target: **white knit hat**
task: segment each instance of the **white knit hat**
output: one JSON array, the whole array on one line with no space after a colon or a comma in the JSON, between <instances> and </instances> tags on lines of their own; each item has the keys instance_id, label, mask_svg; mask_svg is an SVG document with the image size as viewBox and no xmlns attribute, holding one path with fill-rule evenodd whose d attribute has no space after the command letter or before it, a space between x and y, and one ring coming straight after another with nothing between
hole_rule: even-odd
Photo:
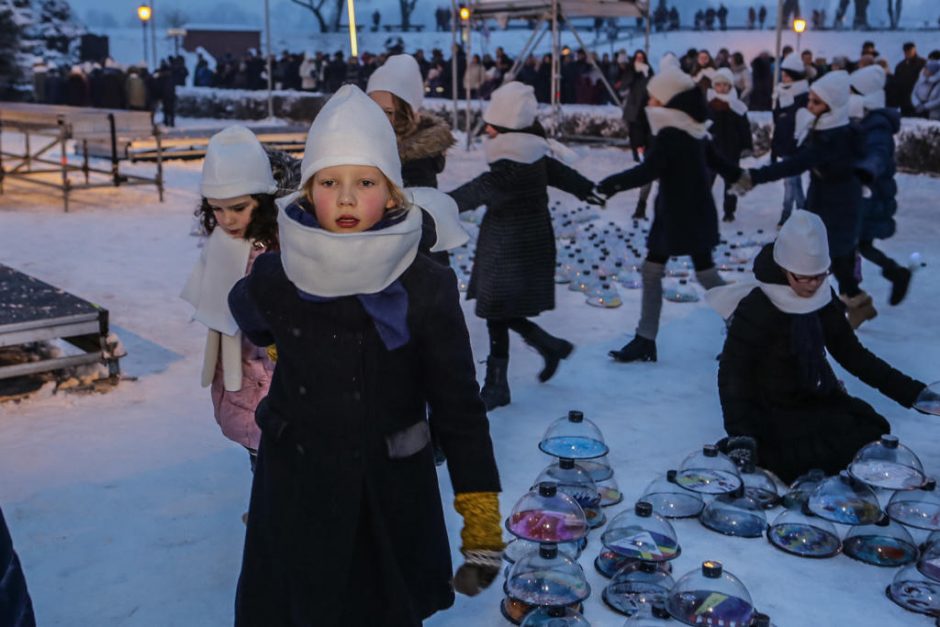
<instances>
[{"instance_id":1,"label":"white knit hat","mask_svg":"<svg viewBox=\"0 0 940 627\"><path fill-rule=\"evenodd\" d=\"M201 193L203 197L214 199L227 199L249 194L274 194L277 190L277 184L273 176L268 156L256 136L249 129L239 126L230 126L212 136L209 142L202 170Z\"/></svg>"},{"instance_id":2,"label":"white knit hat","mask_svg":"<svg viewBox=\"0 0 940 627\"><path fill-rule=\"evenodd\" d=\"M301 187L317 172L325 168L340 165L364 165L376 167L399 188L403 187L400 161L395 133L386 115L379 106L356 86L347 84L342 86L327 102L316 116L308 133L301 168Z\"/></svg>"},{"instance_id":3,"label":"white knit hat","mask_svg":"<svg viewBox=\"0 0 940 627\"><path fill-rule=\"evenodd\" d=\"M806 74L806 68L799 54L793 52L785 56L781 64L781 69L802 74Z\"/></svg>"},{"instance_id":4,"label":"white knit hat","mask_svg":"<svg viewBox=\"0 0 940 627\"><path fill-rule=\"evenodd\" d=\"M781 228L774 244L773 253L774 261L784 269L798 275L813 276L826 272L830 267L830 258L827 231L820 217L813 213L803 210L794 210Z\"/></svg>"},{"instance_id":5,"label":"white knit hat","mask_svg":"<svg viewBox=\"0 0 940 627\"><path fill-rule=\"evenodd\" d=\"M866 67L859 69L852 73L849 78L851 87L864 96L884 89L886 82L886 74L883 68L878 65L871 65Z\"/></svg>"},{"instance_id":6,"label":"white knit hat","mask_svg":"<svg viewBox=\"0 0 940 627\"><path fill-rule=\"evenodd\" d=\"M377 91L388 91L408 103L414 112L418 111L423 101L424 93L424 86L420 68L416 60L410 55L404 54L390 56L370 77L366 89L367 94Z\"/></svg>"},{"instance_id":7,"label":"white knit hat","mask_svg":"<svg viewBox=\"0 0 940 627\"><path fill-rule=\"evenodd\" d=\"M681 69L680 61L674 53L670 52L666 52L661 58L659 62L659 71L662 72L669 68Z\"/></svg>"},{"instance_id":8,"label":"white knit hat","mask_svg":"<svg viewBox=\"0 0 940 627\"><path fill-rule=\"evenodd\" d=\"M848 106L850 92L849 74L843 70L838 70L829 72L822 77L811 84L810 89L833 110L840 109Z\"/></svg>"},{"instance_id":9,"label":"white knit hat","mask_svg":"<svg viewBox=\"0 0 940 627\"><path fill-rule=\"evenodd\" d=\"M653 77L647 84L647 90L650 95L654 97L665 105L674 97L679 94L695 87L695 83L691 77L676 67L671 66L667 66L658 74Z\"/></svg>"},{"instance_id":10,"label":"white knit hat","mask_svg":"<svg viewBox=\"0 0 940 627\"><path fill-rule=\"evenodd\" d=\"M538 106L533 87L513 80L492 92L490 102L483 115L484 122L499 127L510 129L523 129L532 125L536 119Z\"/></svg>"},{"instance_id":11,"label":"white knit hat","mask_svg":"<svg viewBox=\"0 0 940 627\"><path fill-rule=\"evenodd\" d=\"M734 76L730 68L722 67L715 72L711 78L712 85L723 83L734 86Z\"/></svg>"}]
</instances>

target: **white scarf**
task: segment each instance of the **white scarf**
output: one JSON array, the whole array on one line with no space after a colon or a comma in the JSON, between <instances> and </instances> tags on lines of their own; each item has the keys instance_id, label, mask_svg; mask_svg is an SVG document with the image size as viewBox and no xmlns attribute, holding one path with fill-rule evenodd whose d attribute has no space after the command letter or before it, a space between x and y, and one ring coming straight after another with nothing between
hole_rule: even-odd
<instances>
[{"instance_id":1,"label":"white scarf","mask_svg":"<svg viewBox=\"0 0 940 627\"><path fill-rule=\"evenodd\" d=\"M776 308L787 314L808 314L819 310L826 306L833 298L833 293L827 282L820 286L813 295L807 298L798 296L789 285L783 285L766 283L751 279L706 290L705 298L709 305L719 313L723 319L727 320L733 315L741 300L749 294L756 288L760 288Z\"/></svg>"},{"instance_id":2,"label":"white scarf","mask_svg":"<svg viewBox=\"0 0 940 627\"><path fill-rule=\"evenodd\" d=\"M734 88L728 93L724 94L717 92L710 88L707 92L707 100L710 102L715 99L728 103L731 110L738 115L742 116L747 114L748 108L746 104L740 100Z\"/></svg>"},{"instance_id":3,"label":"white scarf","mask_svg":"<svg viewBox=\"0 0 940 627\"><path fill-rule=\"evenodd\" d=\"M882 90L877 90L869 94L865 95L854 94L850 95L849 104L849 117L855 119L860 119L864 117L866 113L875 110L880 109L885 107L885 92Z\"/></svg>"},{"instance_id":4,"label":"white scarf","mask_svg":"<svg viewBox=\"0 0 940 627\"><path fill-rule=\"evenodd\" d=\"M780 107L785 108L790 106L794 103L795 98L809 91L809 84L806 78L792 83L779 83L776 88L775 94L775 98Z\"/></svg>"},{"instance_id":5,"label":"white scarf","mask_svg":"<svg viewBox=\"0 0 940 627\"><path fill-rule=\"evenodd\" d=\"M288 279L301 291L317 296L330 298L364 294L374 294L382 291L400 277L416 258L422 231L421 211L409 207L403 220L382 230L353 233L333 233L317 227L303 225L286 215L283 204L278 213L278 221L282 263Z\"/></svg>"},{"instance_id":6,"label":"white scarf","mask_svg":"<svg viewBox=\"0 0 940 627\"><path fill-rule=\"evenodd\" d=\"M661 129L671 127L682 131L696 139L703 139L712 137L708 131L713 121L698 122L686 113L677 109L665 107L653 107L647 106L645 109L652 133L655 137Z\"/></svg>"},{"instance_id":7,"label":"white scarf","mask_svg":"<svg viewBox=\"0 0 940 627\"><path fill-rule=\"evenodd\" d=\"M846 126L850 123L849 114L849 105L846 106L834 109L831 109L817 118L808 109L804 108L797 111L794 135L798 145L801 145L812 131L822 131Z\"/></svg>"},{"instance_id":8,"label":"white scarf","mask_svg":"<svg viewBox=\"0 0 940 627\"><path fill-rule=\"evenodd\" d=\"M246 239L229 237L221 228L216 228L208 238L202 253L180 296L196 308L192 318L207 326L209 330L205 349L201 382L204 388L211 384L220 355L223 371L223 381L226 391L240 391L242 382L241 349L241 333L228 305L228 295L235 283L244 277L253 244Z\"/></svg>"},{"instance_id":9,"label":"white scarf","mask_svg":"<svg viewBox=\"0 0 940 627\"><path fill-rule=\"evenodd\" d=\"M649 65L639 62L634 62L633 66L635 71L641 74L647 78L649 74Z\"/></svg>"},{"instance_id":10,"label":"white scarf","mask_svg":"<svg viewBox=\"0 0 940 627\"><path fill-rule=\"evenodd\" d=\"M573 163L578 157L577 153L555 140L543 138L529 133L511 132L513 133L501 133L495 137L486 139L483 145L485 158L488 164L504 159L527 164L533 163L546 156L552 156L568 164Z\"/></svg>"}]
</instances>

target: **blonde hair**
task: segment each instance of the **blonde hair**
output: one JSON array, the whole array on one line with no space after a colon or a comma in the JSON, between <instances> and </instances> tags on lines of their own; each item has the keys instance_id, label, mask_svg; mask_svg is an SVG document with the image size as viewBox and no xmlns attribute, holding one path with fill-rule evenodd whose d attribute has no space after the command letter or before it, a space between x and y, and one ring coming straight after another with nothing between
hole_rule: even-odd
<instances>
[{"instance_id":1,"label":"blonde hair","mask_svg":"<svg viewBox=\"0 0 940 627\"><path fill-rule=\"evenodd\" d=\"M386 209L386 213L402 211L406 209L407 202L404 192L380 170L379 171L384 180L389 191L389 198L394 201L394 206L390 208ZM316 176L316 172L302 185L302 190L306 199L311 206L314 207L313 194L313 187Z\"/></svg>"}]
</instances>

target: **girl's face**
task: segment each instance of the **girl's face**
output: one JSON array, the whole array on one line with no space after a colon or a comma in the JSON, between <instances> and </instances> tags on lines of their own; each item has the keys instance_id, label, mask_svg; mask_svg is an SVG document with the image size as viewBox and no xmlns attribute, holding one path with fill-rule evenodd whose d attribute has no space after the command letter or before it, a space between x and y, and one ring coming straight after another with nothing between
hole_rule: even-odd
<instances>
[{"instance_id":1,"label":"girl's face","mask_svg":"<svg viewBox=\"0 0 940 627\"><path fill-rule=\"evenodd\" d=\"M816 117L818 117L829 110L829 106L814 92L811 90L809 94L808 101L806 108Z\"/></svg>"},{"instance_id":2,"label":"girl's face","mask_svg":"<svg viewBox=\"0 0 940 627\"><path fill-rule=\"evenodd\" d=\"M817 275L807 276L799 275L786 271L785 273L790 287L799 297L808 298L814 295L825 282L828 275L828 272Z\"/></svg>"},{"instance_id":3,"label":"girl's face","mask_svg":"<svg viewBox=\"0 0 940 627\"><path fill-rule=\"evenodd\" d=\"M726 94L730 93L732 87L729 83L719 82L717 83L713 83L713 88L716 93L722 94Z\"/></svg>"},{"instance_id":4,"label":"girl's face","mask_svg":"<svg viewBox=\"0 0 940 627\"><path fill-rule=\"evenodd\" d=\"M386 210L394 207L396 203L391 196L389 186L382 172L377 167L360 165L340 165L322 169L315 174L310 197L319 224L328 231L338 233L353 233L366 231L381 220Z\"/></svg>"},{"instance_id":5,"label":"girl's face","mask_svg":"<svg viewBox=\"0 0 940 627\"><path fill-rule=\"evenodd\" d=\"M243 195L237 197L225 199L206 199L212 210L218 226L229 236L236 239L244 238L253 217L253 213L259 202L249 195Z\"/></svg>"},{"instance_id":6,"label":"girl's face","mask_svg":"<svg viewBox=\"0 0 940 627\"><path fill-rule=\"evenodd\" d=\"M369 97L379 105L388 117L389 121L394 124L395 120L395 108L394 97L392 93L387 91L374 91L369 93Z\"/></svg>"}]
</instances>

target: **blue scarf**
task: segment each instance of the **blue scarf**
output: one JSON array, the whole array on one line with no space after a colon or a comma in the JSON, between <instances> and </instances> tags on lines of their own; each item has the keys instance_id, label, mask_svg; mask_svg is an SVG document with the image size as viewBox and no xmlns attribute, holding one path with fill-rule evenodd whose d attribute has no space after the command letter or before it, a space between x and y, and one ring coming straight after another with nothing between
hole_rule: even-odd
<instances>
[{"instance_id":1,"label":"blue scarf","mask_svg":"<svg viewBox=\"0 0 940 627\"><path fill-rule=\"evenodd\" d=\"M402 347L410 341L410 335L407 324L408 294L400 279L396 279L382 291L374 294L359 294L355 295L367 313L372 319L379 337L389 352ZM308 227L321 228L313 209L305 198L288 206L285 211L288 217ZM398 223L405 218L406 213L388 213L376 224L367 231L378 231ZM298 289L298 295L304 300L318 303L335 301L338 297L323 297L308 293Z\"/></svg>"}]
</instances>

